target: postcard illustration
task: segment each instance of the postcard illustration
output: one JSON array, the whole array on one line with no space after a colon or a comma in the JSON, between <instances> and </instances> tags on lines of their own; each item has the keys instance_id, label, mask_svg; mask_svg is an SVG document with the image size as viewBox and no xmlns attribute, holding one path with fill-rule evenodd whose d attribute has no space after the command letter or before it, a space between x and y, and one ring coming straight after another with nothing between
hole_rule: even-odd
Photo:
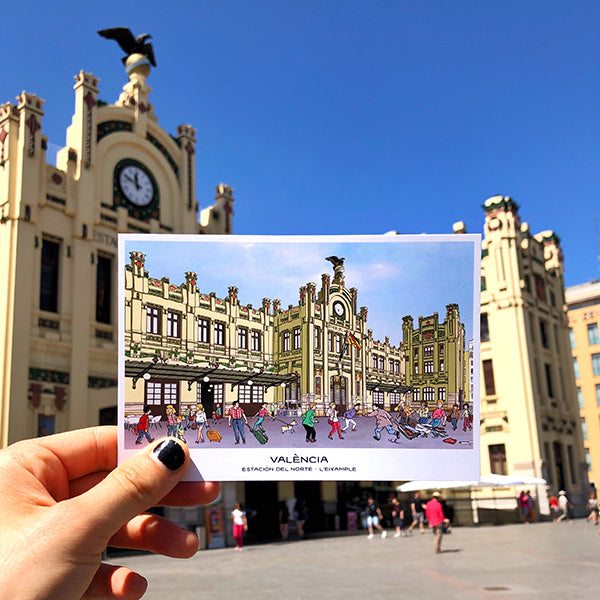
<instances>
[{"instance_id":1,"label":"postcard illustration","mask_svg":"<svg viewBox=\"0 0 600 600\"><path fill-rule=\"evenodd\" d=\"M347 480L470 480L479 478L479 327L480 235L293 236L195 236L130 234L119 236L120 328L119 386L119 453L122 460L160 436L175 436L188 445L194 463L185 477L192 480L282 480L286 479Z\"/></svg>"}]
</instances>

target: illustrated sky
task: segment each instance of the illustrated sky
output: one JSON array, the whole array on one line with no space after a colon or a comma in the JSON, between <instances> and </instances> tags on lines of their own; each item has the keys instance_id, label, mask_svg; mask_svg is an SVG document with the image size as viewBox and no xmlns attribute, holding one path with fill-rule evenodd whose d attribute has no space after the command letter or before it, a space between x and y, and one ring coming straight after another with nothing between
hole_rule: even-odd
<instances>
[{"instance_id":1,"label":"illustrated sky","mask_svg":"<svg viewBox=\"0 0 600 600\"><path fill-rule=\"evenodd\" d=\"M196 195L202 209L213 204L215 186L223 182L235 189L235 234L312 234L451 233L454 221L465 221L469 233L483 233L485 199L497 194L511 196L520 206L520 217L535 233L551 229L560 237L565 257L565 283L571 285L600 278L600 168L599 3L589 0L417 1L399 0L235 0L87 2L25 0L3 4L0 52L5 58L0 79L0 103L12 101L23 89L45 99L42 133L49 137L49 159L64 143L74 108L73 78L81 69L100 77L100 99L114 103L127 79L117 43L98 37L96 30L121 25L152 36L158 66L150 73L151 100L160 125L173 134L181 122L196 127Z\"/></svg>"},{"instance_id":2,"label":"illustrated sky","mask_svg":"<svg viewBox=\"0 0 600 600\"><path fill-rule=\"evenodd\" d=\"M218 298L227 298L229 286L238 287L238 300L244 306L251 304L256 310L262 306L262 298L279 299L283 310L299 304L299 287L314 282L319 293L324 272L333 279L332 264L324 259L329 256L344 257L345 287L357 289L358 307L365 306L368 310L367 324L375 339L383 342L388 335L391 345L398 346L402 340L402 318L408 314L414 318L414 328L418 327L418 317L438 313L440 322L444 320L448 303L459 304L461 319L465 326L466 342L473 338L473 310L474 288L478 288L480 277L474 236L442 236L382 236L356 236L352 239L331 237L302 237L298 238L265 236L197 236L191 241L190 236L168 237L163 236L124 238L124 263L129 264L130 251L141 252L146 255L145 269L151 278L160 279L166 276L174 286L185 282L185 271L196 272L199 292L206 294L214 292Z\"/></svg>"}]
</instances>

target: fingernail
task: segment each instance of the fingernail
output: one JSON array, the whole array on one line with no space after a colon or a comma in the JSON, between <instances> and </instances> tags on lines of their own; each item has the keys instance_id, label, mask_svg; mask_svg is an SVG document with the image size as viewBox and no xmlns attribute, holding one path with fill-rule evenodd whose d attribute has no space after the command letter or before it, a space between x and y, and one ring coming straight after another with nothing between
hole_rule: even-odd
<instances>
[{"instance_id":1,"label":"fingernail","mask_svg":"<svg viewBox=\"0 0 600 600\"><path fill-rule=\"evenodd\" d=\"M153 451L154 456L171 471L176 471L185 463L185 454L182 447L178 443L173 440L165 440L157 446Z\"/></svg>"}]
</instances>

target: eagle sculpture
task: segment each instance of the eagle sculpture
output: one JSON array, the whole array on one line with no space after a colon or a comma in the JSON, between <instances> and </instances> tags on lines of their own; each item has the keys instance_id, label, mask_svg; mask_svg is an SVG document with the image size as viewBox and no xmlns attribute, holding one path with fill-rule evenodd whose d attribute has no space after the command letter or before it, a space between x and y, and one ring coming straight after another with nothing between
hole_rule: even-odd
<instances>
[{"instance_id":1,"label":"eagle sculpture","mask_svg":"<svg viewBox=\"0 0 600 600\"><path fill-rule=\"evenodd\" d=\"M344 262L345 258L339 258L336 256L330 256L325 259L326 260L330 262L331 262L335 271L336 267L343 267Z\"/></svg>"},{"instance_id":2,"label":"eagle sculpture","mask_svg":"<svg viewBox=\"0 0 600 600\"><path fill-rule=\"evenodd\" d=\"M115 40L127 55L121 60L124 64L129 56L136 53L141 54L148 58L151 64L156 68L156 63L152 43L145 41L153 37L149 34L142 34L134 37L130 29L121 27L106 29L96 32L101 36L107 39L111 39Z\"/></svg>"}]
</instances>

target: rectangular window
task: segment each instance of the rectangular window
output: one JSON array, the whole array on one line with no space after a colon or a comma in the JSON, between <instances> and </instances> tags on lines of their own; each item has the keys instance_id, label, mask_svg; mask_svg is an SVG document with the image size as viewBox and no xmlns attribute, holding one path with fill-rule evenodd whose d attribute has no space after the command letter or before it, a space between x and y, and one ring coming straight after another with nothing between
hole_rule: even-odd
<instances>
[{"instance_id":1,"label":"rectangular window","mask_svg":"<svg viewBox=\"0 0 600 600\"><path fill-rule=\"evenodd\" d=\"M419 350L418 348L414 348L414 358L418 358L419 354Z\"/></svg>"},{"instance_id":2,"label":"rectangular window","mask_svg":"<svg viewBox=\"0 0 600 600\"><path fill-rule=\"evenodd\" d=\"M595 376L599 376L600 374L600 353L596 353L591 355L592 363L593 375Z\"/></svg>"},{"instance_id":3,"label":"rectangular window","mask_svg":"<svg viewBox=\"0 0 600 600\"><path fill-rule=\"evenodd\" d=\"M445 402L446 398L446 389L445 387L442 387L438 388L438 401L440 401Z\"/></svg>"},{"instance_id":4,"label":"rectangular window","mask_svg":"<svg viewBox=\"0 0 600 600\"><path fill-rule=\"evenodd\" d=\"M576 388L577 392L577 397L578 401L579 409L583 409L584 407L583 394L580 386Z\"/></svg>"},{"instance_id":5,"label":"rectangular window","mask_svg":"<svg viewBox=\"0 0 600 600\"><path fill-rule=\"evenodd\" d=\"M44 239L42 240L41 260L40 297L40 309L44 311L58 313L58 294L59 272L60 243Z\"/></svg>"},{"instance_id":6,"label":"rectangular window","mask_svg":"<svg viewBox=\"0 0 600 600\"><path fill-rule=\"evenodd\" d=\"M595 390L596 396L597 406L600 406L600 384L596 384L595 386Z\"/></svg>"},{"instance_id":7,"label":"rectangular window","mask_svg":"<svg viewBox=\"0 0 600 600\"><path fill-rule=\"evenodd\" d=\"M264 401L264 390L263 386L257 385L238 385L238 399L241 404L257 403L262 404Z\"/></svg>"},{"instance_id":8,"label":"rectangular window","mask_svg":"<svg viewBox=\"0 0 600 600\"><path fill-rule=\"evenodd\" d=\"M433 361L424 361L424 373L429 374L430 374L434 372L434 368L433 365L434 365Z\"/></svg>"},{"instance_id":9,"label":"rectangular window","mask_svg":"<svg viewBox=\"0 0 600 600\"><path fill-rule=\"evenodd\" d=\"M432 387L426 387L424 388L423 389L423 400L427 401L429 403L434 402L435 398L435 389Z\"/></svg>"},{"instance_id":10,"label":"rectangular window","mask_svg":"<svg viewBox=\"0 0 600 600\"><path fill-rule=\"evenodd\" d=\"M549 345L547 331L547 327L545 321L542 320L541 319L539 323L540 327L540 335L542 346L545 348L549 348Z\"/></svg>"},{"instance_id":11,"label":"rectangular window","mask_svg":"<svg viewBox=\"0 0 600 600\"><path fill-rule=\"evenodd\" d=\"M392 373L394 372L394 361L391 359L389 359L389 372Z\"/></svg>"},{"instance_id":12,"label":"rectangular window","mask_svg":"<svg viewBox=\"0 0 600 600\"><path fill-rule=\"evenodd\" d=\"M181 336L181 314L168 311L167 316L167 337L180 338Z\"/></svg>"},{"instance_id":13,"label":"rectangular window","mask_svg":"<svg viewBox=\"0 0 600 600\"><path fill-rule=\"evenodd\" d=\"M239 329L238 327L238 349L248 350L248 330L245 328L240 327Z\"/></svg>"},{"instance_id":14,"label":"rectangular window","mask_svg":"<svg viewBox=\"0 0 600 600\"><path fill-rule=\"evenodd\" d=\"M600 344L600 337L598 325L597 323L587 324L588 340L589 345L595 345Z\"/></svg>"},{"instance_id":15,"label":"rectangular window","mask_svg":"<svg viewBox=\"0 0 600 600\"><path fill-rule=\"evenodd\" d=\"M395 371L396 373L400 373L400 361L395 361Z\"/></svg>"},{"instance_id":16,"label":"rectangular window","mask_svg":"<svg viewBox=\"0 0 600 600\"><path fill-rule=\"evenodd\" d=\"M215 346L225 346L224 336L225 338L225 323L215 322L214 325L214 340L213 342Z\"/></svg>"},{"instance_id":17,"label":"rectangular window","mask_svg":"<svg viewBox=\"0 0 600 600\"><path fill-rule=\"evenodd\" d=\"M174 406L176 405L179 399L179 384L176 382L171 382L156 380L145 381L145 404L152 406L158 406L162 405L166 406L170 404Z\"/></svg>"},{"instance_id":18,"label":"rectangular window","mask_svg":"<svg viewBox=\"0 0 600 600\"><path fill-rule=\"evenodd\" d=\"M481 313L480 318L480 334L481 342L486 342L490 341L490 335L489 328L488 317L487 313Z\"/></svg>"},{"instance_id":19,"label":"rectangular window","mask_svg":"<svg viewBox=\"0 0 600 600\"><path fill-rule=\"evenodd\" d=\"M96 273L96 321L100 323L110 324L112 321L111 317L112 285L112 258L108 256L98 255Z\"/></svg>"},{"instance_id":20,"label":"rectangular window","mask_svg":"<svg viewBox=\"0 0 600 600\"><path fill-rule=\"evenodd\" d=\"M384 369L385 371L385 359L382 355L379 359L379 369L383 371Z\"/></svg>"},{"instance_id":21,"label":"rectangular window","mask_svg":"<svg viewBox=\"0 0 600 600\"><path fill-rule=\"evenodd\" d=\"M162 321L162 312L160 308L148 306L147 309L146 332L152 334L161 335L162 331L161 325Z\"/></svg>"},{"instance_id":22,"label":"rectangular window","mask_svg":"<svg viewBox=\"0 0 600 600\"><path fill-rule=\"evenodd\" d=\"M375 391L375 389L372 393L373 403L375 405L383 405L384 403L384 392L380 391Z\"/></svg>"},{"instance_id":23,"label":"rectangular window","mask_svg":"<svg viewBox=\"0 0 600 600\"><path fill-rule=\"evenodd\" d=\"M585 419L586 418L582 417L580 418L581 428L584 441L585 440L589 439L588 438L587 424Z\"/></svg>"},{"instance_id":24,"label":"rectangular window","mask_svg":"<svg viewBox=\"0 0 600 600\"><path fill-rule=\"evenodd\" d=\"M331 352L333 351L333 336L331 332L329 332L328 335L328 351Z\"/></svg>"},{"instance_id":25,"label":"rectangular window","mask_svg":"<svg viewBox=\"0 0 600 600\"><path fill-rule=\"evenodd\" d=\"M445 367L444 364L444 360L442 359L439 364L440 364L440 372L444 372Z\"/></svg>"},{"instance_id":26,"label":"rectangular window","mask_svg":"<svg viewBox=\"0 0 600 600\"><path fill-rule=\"evenodd\" d=\"M338 334L336 334L335 337L335 350L336 354L339 354L341 350L341 336Z\"/></svg>"},{"instance_id":27,"label":"rectangular window","mask_svg":"<svg viewBox=\"0 0 600 600\"><path fill-rule=\"evenodd\" d=\"M548 396L551 398L554 398L553 387L552 374L550 365L546 363L544 365L546 381L547 389Z\"/></svg>"},{"instance_id":28,"label":"rectangular window","mask_svg":"<svg viewBox=\"0 0 600 600\"><path fill-rule=\"evenodd\" d=\"M300 328L295 328L293 334L294 332L294 349L300 349L301 347L301 332Z\"/></svg>"},{"instance_id":29,"label":"rectangular window","mask_svg":"<svg viewBox=\"0 0 600 600\"><path fill-rule=\"evenodd\" d=\"M426 357L432 357L433 355L433 347L432 345L428 345L423 348L423 356Z\"/></svg>"},{"instance_id":30,"label":"rectangular window","mask_svg":"<svg viewBox=\"0 0 600 600\"><path fill-rule=\"evenodd\" d=\"M589 448L585 448L585 458L587 466L587 470L590 471L592 470L592 465L590 452Z\"/></svg>"},{"instance_id":31,"label":"rectangular window","mask_svg":"<svg viewBox=\"0 0 600 600\"><path fill-rule=\"evenodd\" d=\"M507 475L507 466L505 444L496 444L494 445L489 445L488 448L490 464L491 474Z\"/></svg>"},{"instance_id":32,"label":"rectangular window","mask_svg":"<svg viewBox=\"0 0 600 600\"><path fill-rule=\"evenodd\" d=\"M314 338L314 349L316 350L320 350L321 348L321 328L319 327L315 327L314 332L315 333Z\"/></svg>"},{"instance_id":33,"label":"rectangular window","mask_svg":"<svg viewBox=\"0 0 600 600\"><path fill-rule=\"evenodd\" d=\"M290 349L290 332L288 331L284 331L283 334L283 351L287 353Z\"/></svg>"},{"instance_id":34,"label":"rectangular window","mask_svg":"<svg viewBox=\"0 0 600 600\"><path fill-rule=\"evenodd\" d=\"M413 401L416 405L417 404L420 402L420 390L419 388L415 388L413 391Z\"/></svg>"},{"instance_id":35,"label":"rectangular window","mask_svg":"<svg viewBox=\"0 0 600 600\"><path fill-rule=\"evenodd\" d=\"M573 365L574 375L576 379L580 378L580 373L578 363L578 361L576 357L574 357L573 360Z\"/></svg>"},{"instance_id":36,"label":"rectangular window","mask_svg":"<svg viewBox=\"0 0 600 600\"><path fill-rule=\"evenodd\" d=\"M414 373L415 375L419 374L419 367L418 362L415 362L414 365Z\"/></svg>"},{"instance_id":37,"label":"rectangular window","mask_svg":"<svg viewBox=\"0 0 600 600\"><path fill-rule=\"evenodd\" d=\"M198 319L198 342L209 344L209 331L210 325L208 319Z\"/></svg>"},{"instance_id":38,"label":"rectangular window","mask_svg":"<svg viewBox=\"0 0 600 600\"><path fill-rule=\"evenodd\" d=\"M576 349L575 338L574 330L571 328L569 328L569 336L571 349Z\"/></svg>"},{"instance_id":39,"label":"rectangular window","mask_svg":"<svg viewBox=\"0 0 600 600\"><path fill-rule=\"evenodd\" d=\"M442 344L440 344L438 348L439 357L440 356L444 356L444 345Z\"/></svg>"},{"instance_id":40,"label":"rectangular window","mask_svg":"<svg viewBox=\"0 0 600 600\"><path fill-rule=\"evenodd\" d=\"M539 300L544 301L546 300L546 291L544 278L538 274L534 274L535 287L536 291L536 295Z\"/></svg>"},{"instance_id":41,"label":"rectangular window","mask_svg":"<svg viewBox=\"0 0 600 600\"><path fill-rule=\"evenodd\" d=\"M261 335L260 331L255 330L251 330L251 350L257 352L261 351Z\"/></svg>"},{"instance_id":42,"label":"rectangular window","mask_svg":"<svg viewBox=\"0 0 600 600\"><path fill-rule=\"evenodd\" d=\"M372 360L372 365L374 369L377 369L378 367L378 357L375 355L373 355Z\"/></svg>"},{"instance_id":43,"label":"rectangular window","mask_svg":"<svg viewBox=\"0 0 600 600\"><path fill-rule=\"evenodd\" d=\"M482 362L483 371L485 388L485 392L487 396L491 396L496 394L494 377L492 359L487 359Z\"/></svg>"}]
</instances>

